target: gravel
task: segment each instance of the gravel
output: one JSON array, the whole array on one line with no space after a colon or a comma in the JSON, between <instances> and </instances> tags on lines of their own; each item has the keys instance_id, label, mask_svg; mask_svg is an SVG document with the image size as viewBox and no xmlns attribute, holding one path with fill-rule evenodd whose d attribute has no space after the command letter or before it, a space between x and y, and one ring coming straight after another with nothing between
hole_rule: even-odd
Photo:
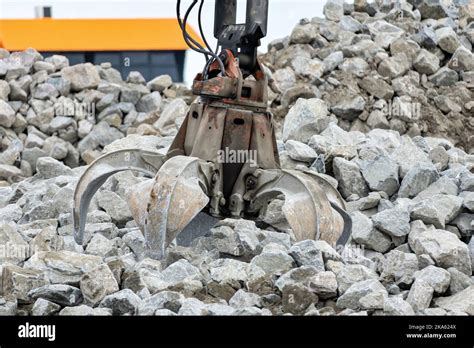
<instances>
[{"instance_id":1,"label":"gravel","mask_svg":"<svg viewBox=\"0 0 474 348\"><path fill-rule=\"evenodd\" d=\"M472 18L472 5L468 10L453 6L448 10L438 1L422 0L403 4L403 20L391 4L379 9L378 2L356 2L353 8L339 0L329 0L324 8L325 18L302 19L287 39L271 42L268 53L259 56L267 68L270 82L269 103L275 122L283 169L316 171L327 178L344 198L353 221L351 238L345 248L313 240L296 241L281 212L283 199L275 199L260 217L267 224L241 219L224 219L189 245L172 242L162 262L145 258L143 235L136 227L125 201L128 190L144 179L124 172L107 181L91 202L83 246L76 245L72 235L72 196L79 176L95 158L110 151L133 147L166 152L194 97L189 90L164 74L148 82L136 71L124 78L108 64L96 66L88 63L70 66L67 58L58 55L45 59L32 48L0 59L0 259L1 284L0 315L428 315L473 315L474 224L474 174L472 106L472 29L466 14Z\"/></svg>"}]
</instances>

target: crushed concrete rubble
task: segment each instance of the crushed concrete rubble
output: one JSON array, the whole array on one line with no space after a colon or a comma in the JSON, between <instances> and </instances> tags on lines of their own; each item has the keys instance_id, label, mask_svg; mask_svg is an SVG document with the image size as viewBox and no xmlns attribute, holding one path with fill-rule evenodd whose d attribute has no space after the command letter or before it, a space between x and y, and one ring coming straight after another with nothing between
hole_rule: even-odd
<instances>
[{"instance_id":1,"label":"crushed concrete rubble","mask_svg":"<svg viewBox=\"0 0 474 348\"><path fill-rule=\"evenodd\" d=\"M379 1L356 1L353 5L331 0L324 7L325 18L302 19L287 38L271 42L268 53L261 56L270 78L270 106L276 118L281 162L284 169L311 170L331 177L345 199L353 222L352 235L345 248L333 248L324 241L295 241L291 230L285 228L280 204L270 204L262 220L279 222L265 229L253 221L226 218L186 247L173 242L160 262L144 257L144 239L125 203L129 188L146 179L126 171L109 179L92 200L85 231L85 246L77 245L72 235L72 206L75 184L88 164L105 152L134 147L164 152L169 146L194 98L187 88L162 75L147 83L137 71L124 78L107 63L70 65L66 57L56 56L44 59L35 49L12 53L0 51L0 174L0 315L434 315L474 315L474 115L474 5L466 1L399 1L397 5Z\"/></svg>"}]
</instances>

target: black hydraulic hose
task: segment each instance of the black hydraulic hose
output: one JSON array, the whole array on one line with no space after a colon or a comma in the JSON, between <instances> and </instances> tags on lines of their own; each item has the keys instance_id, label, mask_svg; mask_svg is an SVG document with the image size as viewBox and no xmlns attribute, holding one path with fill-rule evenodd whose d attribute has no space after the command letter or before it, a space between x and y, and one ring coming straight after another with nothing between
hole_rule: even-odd
<instances>
[{"instance_id":1,"label":"black hydraulic hose","mask_svg":"<svg viewBox=\"0 0 474 348\"><path fill-rule=\"evenodd\" d=\"M212 51L211 47L210 46L205 37L202 24L202 11L204 3L204 0L202 0L199 7L198 16L198 23L201 36L202 37L206 47L207 47L208 51L216 53L217 52Z\"/></svg>"},{"instance_id":2,"label":"black hydraulic hose","mask_svg":"<svg viewBox=\"0 0 474 348\"><path fill-rule=\"evenodd\" d=\"M189 47L190 48L194 51L201 53L200 49L204 49L199 42L198 42L188 35L185 24L181 19L181 0L178 0L176 4L176 12L178 19L178 23L180 28L183 35L184 40ZM198 0L194 0L193 4L189 8L192 9L196 3L197 1ZM209 58L208 54L205 54L205 56L206 62Z\"/></svg>"},{"instance_id":3,"label":"black hydraulic hose","mask_svg":"<svg viewBox=\"0 0 474 348\"><path fill-rule=\"evenodd\" d=\"M224 77L226 74L224 65L221 59L213 52L209 52L205 50L200 44L190 37L186 30L187 20L191 11L198 1L199 0L194 0L188 9L186 13L183 21L181 21L180 14L180 10L181 0L177 0L177 11L178 21L183 33L183 37L186 42L190 48L197 52L201 53L205 55L207 60L206 65L207 66L209 61L208 56L212 56L214 59L218 61L221 72ZM193 46L190 42L196 43L197 47Z\"/></svg>"},{"instance_id":4,"label":"black hydraulic hose","mask_svg":"<svg viewBox=\"0 0 474 348\"><path fill-rule=\"evenodd\" d=\"M205 54L206 56L210 55L215 59L218 61L222 75L225 76L225 69L224 65L222 61L216 54L212 52L212 50L208 52L208 51L204 50L201 45L201 49L195 49L195 51ZM188 9L186 13L183 21L183 25L185 34L189 37L188 33L186 31L186 26L189 15L194 7L198 1L199 0L194 0L193 2ZM212 60L208 59L208 61L206 65Z\"/></svg>"}]
</instances>

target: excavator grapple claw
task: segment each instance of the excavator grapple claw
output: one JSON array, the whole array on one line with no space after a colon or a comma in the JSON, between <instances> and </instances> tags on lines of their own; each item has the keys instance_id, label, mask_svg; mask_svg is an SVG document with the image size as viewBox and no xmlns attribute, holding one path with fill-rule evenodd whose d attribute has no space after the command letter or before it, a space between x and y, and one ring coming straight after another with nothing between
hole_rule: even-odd
<instances>
[{"instance_id":1,"label":"excavator grapple claw","mask_svg":"<svg viewBox=\"0 0 474 348\"><path fill-rule=\"evenodd\" d=\"M320 175L311 171L283 170L280 165L272 116L268 108L268 79L257 57L257 48L267 29L268 0L247 0L247 24L236 24L236 2L231 0L216 1L216 18L214 34L222 51L218 54L190 37L186 30L187 17L197 1L193 2L183 21L179 17L180 0L177 0L178 22L190 47L206 56L206 67L194 80L192 90L198 97L191 105L188 113L166 155L137 149L122 150L104 155L91 164L79 179L74 195L73 217L75 240L82 245L88 207L93 196L111 175L124 170L138 171L151 178L130 188L127 201L134 219L145 237L146 256L162 260L168 246L201 211L217 218L227 217L256 219L272 200L282 195L285 199L282 212L297 240L320 239L335 247L346 243L351 233L351 220L345 209L345 202L335 187Z\"/></svg>"},{"instance_id":2,"label":"excavator grapple claw","mask_svg":"<svg viewBox=\"0 0 474 348\"><path fill-rule=\"evenodd\" d=\"M77 243L82 244L88 208L92 198L96 192L105 182L108 178L117 173L122 171L131 170L141 172L146 176L153 177L164 162L166 156L155 152L148 151L137 149L125 149L106 154L95 160L86 170L80 178L76 186L74 194L73 214L74 228L74 236Z\"/></svg>"}]
</instances>

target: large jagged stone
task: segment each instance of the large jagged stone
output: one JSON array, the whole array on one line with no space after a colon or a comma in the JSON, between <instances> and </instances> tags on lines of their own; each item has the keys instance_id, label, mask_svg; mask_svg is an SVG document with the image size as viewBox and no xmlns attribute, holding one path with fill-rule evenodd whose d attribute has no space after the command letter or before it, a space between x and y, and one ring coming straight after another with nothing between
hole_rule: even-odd
<instances>
[{"instance_id":1,"label":"large jagged stone","mask_svg":"<svg viewBox=\"0 0 474 348\"><path fill-rule=\"evenodd\" d=\"M51 283L68 284L78 284L83 274L98 266L98 265L102 263L102 258L98 256L81 254L74 252L62 250L63 251L41 251L36 253L29 259L25 262L25 266L31 268L43 271L51 282Z\"/></svg>"},{"instance_id":2,"label":"large jagged stone","mask_svg":"<svg viewBox=\"0 0 474 348\"><path fill-rule=\"evenodd\" d=\"M474 285L471 286L456 294L448 297L440 297L434 300L434 304L438 307L442 308L446 310L462 312L466 313L470 315L474 315Z\"/></svg>"},{"instance_id":3,"label":"large jagged stone","mask_svg":"<svg viewBox=\"0 0 474 348\"><path fill-rule=\"evenodd\" d=\"M382 309L384 305L385 299L388 295L387 291L383 285L378 280L372 279L368 279L353 284L345 291L343 295L338 298L337 305L340 308L349 308L354 310L361 309Z\"/></svg>"},{"instance_id":4,"label":"large jagged stone","mask_svg":"<svg viewBox=\"0 0 474 348\"><path fill-rule=\"evenodd\" d=\"M410 246L415 252L417 255L428 254L435 261L438 266L446 269L452 267L453 267L466 274L470 275L472 271L469 253L467 245L458 239L454 233L442 230L426 230L415 235L411 241L409 239Z\"/></svg>"},{"instance_id":5,"label":"large jagged stone","mask_svg":"<svg viewBox=\"0 0 474 348\"><path fill-rule=\"evenodd\" d=\"M335 178L338 180L338 187L344 198L346 198L351 195L356 194L360 197L364 197L368 195L369 189L363 177L357 164L340 157L336 157L333 161L333 170Z\"/></svg>"},{"instance_id":6,"label":"large jagged stone","mask_svg":"<svg viewBox=\"0 0 474 348\"><path fill-rule=\"evenodd\" d=\"M417 279L412 286L408 294L407 301L412 307L415 312L419 312L429 307L433 297L434 290L425 280L421 279Z\"/></svg>"},{"instance_id":7,"label":"large jagged stone","mask_svg":"<svg viewBox=\"0 0 474 348\"><path fill-rule=\"evenodd\" d=\"M300 98L296 101L295 105L291 108L285 118L282 137L283 141L291 139L303 142L303 143L307 142L312 135L321 133L328 126L332 119L328 115L328 111L326 103L320 99L315 98L309 99Z\"/></svg>"},{"instance_id":8,"label":"large jagged stone","mask_svg":"<svg viewBox=\"0 0 474 348\"><path fill-rule=\"evenodd\" d=\"M90 88L95 88L99 85L100 81L100 77L98 73L96 68L90 63L83 63L85 64L80 64L69 67L66 67L61 70L62 77L67 80L71 83L71 87L73 91L79 91Z\"/></svg>"},{"instance_id":9,"label":"large jagged stone","mask_svg":"<svg viewBox=\"0 0 474 348\"><path fill-rule=\"evenodd\" d=\"M119 291L119 286L113 274L108 265L102 264L95 268L88 271L82 275L80 282L80 288L84 298L85 302L93 306L102 301L104 297L113 293Z\"/></svg>"},{"instance_id":10,"label":"large jagged stone","mask_svg":"<svg viewBox=\"0 0 474 348\"><path fill-rule=\"evenodd\" d=\"M40 287L49 283L49 282L44 272L37 270L27 268L23 268L13 265L7 265L3 266L2 279L3 288L2 290L4 294L8 294L15 297L19 302L31 302L31 297L29 296L29 292L34 289Z\"/></svg>"},{"instance_id":11,"label":"large jagged stone","mask_svg":"<svg viewBox=\"0 0 474 348\"><path fill-rule=\"evenodd\" d=\"M410 219L410 215L408 211L400 208L394 208L392 209L386 209L372 216L371 218L375 227L385 233L391 236L396 237L402 237L407 235L410 231L410 227L409 223Z\"/></svg>"},{"instance_id":12,"label":"large jagged stone","mask_svg":"<svg viewBox=\"0 0 474 348\"><path fill-rule=\"evenodd\" d=\"M389 237L375 228L372 221L368 217L357 211L351 214L352 222L352 237L355 242L363 245L371 249L376 251L383 252L387 251L392 245L391 240Z\"/></svg>"}]
</instances>

